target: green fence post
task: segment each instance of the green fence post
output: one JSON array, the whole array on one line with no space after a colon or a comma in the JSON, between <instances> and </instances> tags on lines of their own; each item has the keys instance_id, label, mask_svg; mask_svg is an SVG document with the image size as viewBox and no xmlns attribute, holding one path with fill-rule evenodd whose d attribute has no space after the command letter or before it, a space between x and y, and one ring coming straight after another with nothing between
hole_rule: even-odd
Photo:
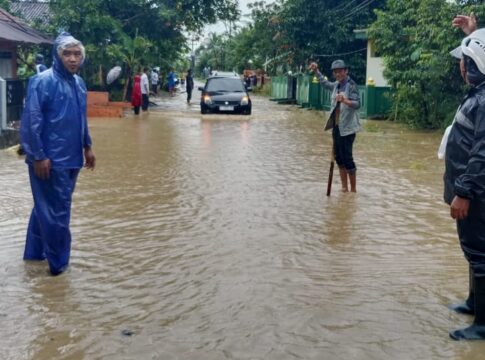
<instances>
[{"instance_id":1,"label":"green fence post","mask_svg":"<svg viewBox=\"0 0 485 360\"><path fill-rule=\"evenodd\" d=\"M310 75L304 75L302 80L301 93L301 104L299 104L303 107L309 107L309 97L310 79Z\"/></svg>"},{"instance_id":2,"label":"green fence post","mask_svg":"<svg viewBox=\"0 0 485 360\"><path fill-rule=\"evenodd\" d=\"M312 108L318 109L319 99L319 92L320 86L318 78L315 75L311 77L311 82L309 85L309 106Z\"/></svg>"},{"instance_id":3,"label":"green fence post","mask_svg":"<svg viewBox=\"0 0 485 360\"><path fill-rule=\"evenodd\" d=\"M366 86L358 86L359 95L360 99L360 109L359 114L361 118L366 118L367 116L367 101L366 90Z\"/></svg>"},{"instance_id":4,"label":"green fence post","mask_svg":"<svg viewBox=\"0 0 485 360\"><path fill-rule=\"evenodd\" d=\"M376 95L376 87L374 86L367 86L366 89L367 100L366 117L372 117L376 115L376 100L377 102Z\"/></svg>"}]
</instances>

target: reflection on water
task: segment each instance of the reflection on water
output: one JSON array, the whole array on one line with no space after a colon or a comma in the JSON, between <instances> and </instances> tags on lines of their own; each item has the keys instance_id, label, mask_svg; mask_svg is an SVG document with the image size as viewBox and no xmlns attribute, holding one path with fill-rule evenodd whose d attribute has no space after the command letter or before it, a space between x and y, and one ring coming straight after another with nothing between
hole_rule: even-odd
<instances>
[{"instance_id":1,"label":"reflection on water","mask_svg":"<svg viewBox=\"0 0 485 360\"><path fill-rule=\"evenodd\" d=\"M467 266L458 246L453 223L441 199L443 163L435 159L440 134L404 130L394 124L374 121L368 132L357 135L355 154L358 169L358 195L340 193L336 178L331 198L325 196L329 164L330 134L322 132L323 121L318 113L280 105L255 97L253 116L200 115L196 105L185 105L183 96L165 101L158 111L138 117L91 120L91 127L99 163L95 173L82 172L74 198L72 228L74 243L69 273L56 278L48 277L46 263L25 263L21 260L26 226L32 202L24 163L9 151L0 151L0 220L1 236L0 359L359 359L475 359L485 351L484 343L456 343L448 339L448 330L468 323L472 319L451 313L445 305L466 296Z\"/></svg>"}]
</instances>

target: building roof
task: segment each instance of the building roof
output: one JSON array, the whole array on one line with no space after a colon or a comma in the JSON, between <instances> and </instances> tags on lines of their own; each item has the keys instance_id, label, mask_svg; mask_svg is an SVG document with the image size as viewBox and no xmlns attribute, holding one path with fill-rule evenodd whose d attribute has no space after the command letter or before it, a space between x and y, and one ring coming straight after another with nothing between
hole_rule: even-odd
<instances>
[{"instance_id":1,"label":"building roof","mask_svg":"<svg viewBox=\"0 0 485 360\"><path fill-rule=\"evenodd\" d=\"M0 40L4 40L19 43L42 44L51 44L54 42L51 38L44 34L34 29L27 25L21 20L8 13L8 12L1 8L0 9Z\"/></svg>"},{"instance_id":2,"label":"building roof","mask_svg":"<svg viewBox=\"0 0 485 360\"><path fill-rule=\"evenodd\" d=\"M50 10L48 2L24 1L12 1L10 5L10 9L13 13L17 14L24 19L27 23L31 24L37 21L41 22L43 24L48 24L52 16Z\"/></svg>"}]
</instances>

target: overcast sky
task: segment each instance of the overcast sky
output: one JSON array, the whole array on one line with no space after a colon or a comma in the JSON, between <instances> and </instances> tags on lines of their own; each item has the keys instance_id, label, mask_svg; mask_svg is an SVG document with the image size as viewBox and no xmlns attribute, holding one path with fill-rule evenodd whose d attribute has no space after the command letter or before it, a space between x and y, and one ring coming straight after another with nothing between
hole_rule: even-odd
<instances>
[{"instance_id":1,"label":"overcast sky","mask_svg":"<svg viewBox=\"0 0 485 360\"><path fill-rule=\"evenodd\" d=\"M249 15L250 11L247 5L250 3L257 1L258 0L239 0L239 8L241 11L241 16L242 14L241 20L243 21L248 18L243 15ZM217 23L219 24L211 25L206 27L206 33L210 32L223 33L225 30L225 26L221 23ZM275 1L273 0L265 0L265 3L269 4Z\"/></svg>"}]
</instances>

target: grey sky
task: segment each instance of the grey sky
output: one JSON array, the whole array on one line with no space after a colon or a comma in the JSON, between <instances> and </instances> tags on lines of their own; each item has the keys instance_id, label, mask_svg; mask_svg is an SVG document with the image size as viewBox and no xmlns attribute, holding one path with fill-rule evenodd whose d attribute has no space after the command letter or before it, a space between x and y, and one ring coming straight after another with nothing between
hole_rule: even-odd
<instances>
[{"instance_id":1,"label":"grey sky","mask_svg":"<svg viewBox=\"0 0 485 360\"><path fill-rule=\"evenodd\" d=\"M250 11L249 10L247 5L250 3L257 1L258 0L239 0L239 8L241 11L242 16L241 20L245 19L244 15L248 15ZM208 26L206 27L206 31L207 33L211 32L222 33L225 31L225 26L221 23L216 23L218 24ZM265 0L265 3L269 4L274 2L274 0Z\"/></svg>"}]
</instances>

